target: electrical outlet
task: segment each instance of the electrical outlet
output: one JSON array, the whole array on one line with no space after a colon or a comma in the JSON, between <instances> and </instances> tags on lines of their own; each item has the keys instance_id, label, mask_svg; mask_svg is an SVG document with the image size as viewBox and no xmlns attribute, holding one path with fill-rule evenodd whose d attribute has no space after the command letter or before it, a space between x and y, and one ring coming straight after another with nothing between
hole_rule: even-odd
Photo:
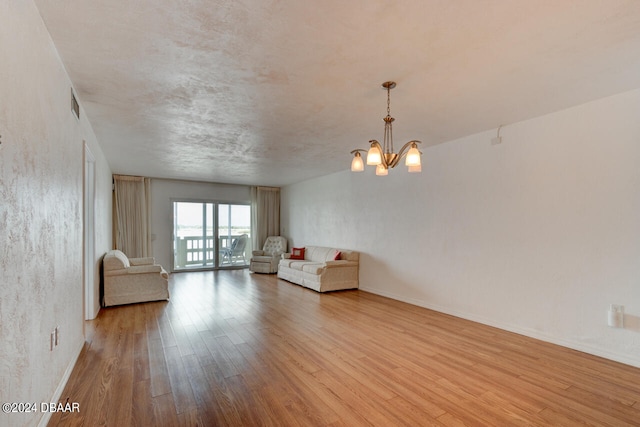
<instances>
[{"instance_id":1,"label":"electrical outlet","mask_svg":"<svg viewBox=\"0 0 640 427\"><path fill-rule=\"evenodd\" d=\"M624 307L623 305L611 304L610 307L611 311L614 312L619 313L624 312Z\"/></svg>"},{"instance_id":2,"label":"electrical outlet","mask_svg":"<svg viewBox=\"0 0 640 427\"><path fill-rule=\"evenodd\" d=\"M616 304L610 304L608 315L608 326L615 328L624 328L624 306Z\"/></svg>"}]
</instances>

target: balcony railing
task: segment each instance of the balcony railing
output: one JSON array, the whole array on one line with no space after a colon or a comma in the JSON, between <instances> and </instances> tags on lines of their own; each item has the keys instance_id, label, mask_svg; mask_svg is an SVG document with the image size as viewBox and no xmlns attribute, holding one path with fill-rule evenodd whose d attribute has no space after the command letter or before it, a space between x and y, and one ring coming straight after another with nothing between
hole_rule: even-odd
<instances>
[{"instance_id":1,"label":"balcony railing","mask_svg":"<svg viewBox=\"0 0 640 427\"><path fill-rule=\"evenodd\" d=\"M175 269L183 269L203 267L215 267L215 237L189 236L183 236L176 239L175 265ZM227 249L238 235L233 235L229 236L218 236L219 252L219 266L239 266L248 265L248 258L247 254L251 254L250 242L247 243L243 257L237 256L230 259L223 257L224 250Z\"/></svg>"}]
</instances>

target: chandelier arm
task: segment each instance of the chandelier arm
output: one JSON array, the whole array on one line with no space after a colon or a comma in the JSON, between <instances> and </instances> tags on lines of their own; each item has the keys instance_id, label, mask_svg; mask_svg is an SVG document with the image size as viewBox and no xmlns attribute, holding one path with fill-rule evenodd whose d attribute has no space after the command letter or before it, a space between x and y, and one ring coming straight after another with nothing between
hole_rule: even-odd
<instances>
[{"instance_id":1,"label":"chandelier arm","mask_svg":"<svg viewBox=\"0 0 640 427\"><path fill-rule=\"evenodd\" d=\"M402 157L406 155L405 150L407 150L411 145L415 143L418 144L422 142L417 140L412 140L403 145L403 146L398 153L398 157Z\"/></svg>"},{"instance_id":2,"label":"chandelier arm","mask_svg":"<svg viewBox=\"0 0 640 427\"><path fill-rule=\"evenodd\" d=\"M351 154L355 154L357 152L362 152L366 153L368 151L365 149L355 149L350 152Z\"/></svg>"}]
</instances>

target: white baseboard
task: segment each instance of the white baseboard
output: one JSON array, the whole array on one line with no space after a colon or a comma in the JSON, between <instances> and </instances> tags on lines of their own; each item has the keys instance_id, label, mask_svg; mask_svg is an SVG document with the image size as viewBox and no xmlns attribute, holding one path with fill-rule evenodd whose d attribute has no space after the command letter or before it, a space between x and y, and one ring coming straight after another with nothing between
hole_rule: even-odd
<instances>
[{"instance_id":1,"label":"white baseboard","mask_svg":"<svg viewBox=\"0 0 640 427\"><path fill-rule=\"evenodd\" d=\"M611 352L601 348L587 345L583 343L570 340L567 340L545 334L538 331L520 328L505 324L497 323L490 319L459 312L443 307L425 302L423 300L408 298L398 295L377 289L360 286L361 290L396 300L432 310L490 326L536 339L558 345L593 355L632 366L640 368L640 358L626 356Z\"/></svg>"},{"instance_id":2,"label":"white baseboard","mask_svg":"<svg viewBox=\"0 0 640 427\"><path fill-rule=\"evenodd\" d=\"M61 396L73 370L76 364L80 354L85 344L85 340L83 339L76 351L74 356L67 367L61 380L59 384L49 402L58 402ZM39 422L37 427L46 427L51 418L52 412L45 412Z\"/></svg>"}]
</instances>

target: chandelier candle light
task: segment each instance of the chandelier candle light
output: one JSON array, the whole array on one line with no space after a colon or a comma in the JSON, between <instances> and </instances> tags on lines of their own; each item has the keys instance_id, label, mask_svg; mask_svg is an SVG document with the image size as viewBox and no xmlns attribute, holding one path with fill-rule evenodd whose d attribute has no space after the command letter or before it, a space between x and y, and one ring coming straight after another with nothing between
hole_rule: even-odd
<instances>
[{"instance_id":1,"label":"chandelier candle light","mask_svg":"<svg viewBox=\"0 0 640 427\"><path fill-rule=\"evenodd\" d=\"M360 153L367 151L367 165L376 165L376 175L383 176L388 174L388 169L393 168L398 164L402 157L405 157L405 164L408 168L408 172L421 172L421 154L416 145L422 141L413 140L406 143L396 155L393 150L392 122L396 119L390 116L390 90L396 87L396 82L388 81L382 84L382 88L387 90L387 116L383 119L385 123L384 137L382 146L377 140L370 140L370 147L368 151L363 149L356 149L350 152L354 155L351 166L351 171L356 172L362 172L364 169L364 163Z\"/></svg>"}]
</instances>

